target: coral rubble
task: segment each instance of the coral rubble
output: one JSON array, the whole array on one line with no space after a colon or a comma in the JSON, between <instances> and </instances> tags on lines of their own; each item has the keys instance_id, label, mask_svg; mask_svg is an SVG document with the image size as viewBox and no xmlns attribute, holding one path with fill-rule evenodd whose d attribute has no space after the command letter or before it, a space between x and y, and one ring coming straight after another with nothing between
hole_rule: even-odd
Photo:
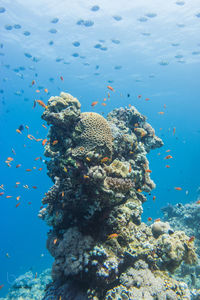
<instances>
[{"instance_id":1,"label":"coral rubble","mask_svg":"<svg viewBox=\"0 0 200 300\"><path fill-rule=\"evenodd\" d=\"M57 297L63 300L94 299L190 299L189 291L186 284L177 281L169 276L167 271L173 272L184 261L190 264L195 263L196 259L193 244L188 242L188 238L183 231L173 231L168 224L155 224L151 227L141 223L142 203L147 200L142 192L149 192L156 186L150 178L149 165L146 155L149 151L163 145L162 140L156 136L154 130L146 121L146 117L142 116L134 107L114 109L106 118L94 112L81 113L81 106L78 100L70 95L62 92L59 97L50 97L42 117L51 126L48 135L48 142L45 148L45 155L51 159L47 161L48 174L54 183L43 199L44 208L39 212L39 217L45 220L52 228L48 234L47 247L51 255L55 258L52 269L53 282L48 288L44 299L48 300Z\"/></svg>"}]
</instances>

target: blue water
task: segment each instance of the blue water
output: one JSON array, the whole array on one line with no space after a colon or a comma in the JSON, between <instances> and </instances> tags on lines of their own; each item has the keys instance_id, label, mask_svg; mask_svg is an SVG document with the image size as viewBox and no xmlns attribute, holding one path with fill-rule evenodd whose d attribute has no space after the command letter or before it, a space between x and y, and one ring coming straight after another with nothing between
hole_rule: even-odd
<instances>
[{"instance_id":1,"label":"blue water","mask_svg":"<svg viewBox=\"0 0 200 300\"><path fill-rule=\"evenodd\" d=\"M0 241L0 285L5 284L0 293L4 297L14 278L30 269L34 272L40 272L51 265L52 259L45 248L46 234L49 229L37 216L43 195L53 184L46 174L45 164L41 160L35 161L35 157L43 157L43 147L40 142L29 140L27 134L44 139L48 130L42 127L43 122L40 117L44 108L37 106L33 109L34 99L41 99L46 103L51 95L59 95L60 91L67 92L78 98L82 106L82 111L93 111L106 114L114 108L133 104L140 112L148 117L148 121L155 129L157 135L163 139L165 145L160 149L152 151L149 155L151 175L157 186L152 192L144 206L143 220L146 221L148 217L157 218L162 216L160 209L168 203L174 204L179 202L186 203L196 200L199 183L200 124L199 120L200 108L199 96L200 92L200 42L199 38L200 26L200 11L198 1L176 1L149 0L125 1L115 0L87 1L37 0L31 1L21 0L11 1L5 0L0 3L0 165L0 185L4 184L5 194L1 196L0 225L1 230ZM115 89L105 107L101 105L103 98L107 96L107 84ZM29 126L29 133L25 127L21 135L15 131L21 124ZM5 162L8 156L14 158L9 168ZM168 153L174 157L169 160L163 159ZM99 102L94 108L90 107L93 101ZM183 189L180 191L174 190L177 186ZM15 200L17 196L21 197L19 201ZM28 185L29 189L24 188L23 185ZM9 194L13 198L5 198ZM35 93L38 88L41 93ZM49 89L47 94L43 89ZM25 172L30 168L32 172ZM16 189L16 182L20 183ZM18 163L21 167L15 168ZM175 126L176 132L172 134ZM138 95L143 95L139 100ZM12 147L16 153L12 153ZM156 200L152 199L155 194ZM37 189L31 187L36 185ZM159 114L163 110L163 115Z\"/></svg>"}]
</instances>

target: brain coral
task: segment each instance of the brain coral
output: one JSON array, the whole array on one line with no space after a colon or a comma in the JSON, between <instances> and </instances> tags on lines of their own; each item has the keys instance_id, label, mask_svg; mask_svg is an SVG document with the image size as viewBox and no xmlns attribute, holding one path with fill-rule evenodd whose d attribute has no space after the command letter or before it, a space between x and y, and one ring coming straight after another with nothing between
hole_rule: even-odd
<instances>
[{"instance_id":1,"label":"brain coral","mask_svg":"<svg viewBox=\"0 0 200 300\"><path fill-rule=\"evenodd\" d=\"M97 113L89 112L84 112L86 113L81 113L80 120L77 125L75 129L75 134L74 139L77 145L72 151L73 156L81 156L86 154L91 151L96 150L99 154L104 155L111 156L112 154L112 141L113 139L110 127L106 119Z\"/></svg>"}]
</instances>

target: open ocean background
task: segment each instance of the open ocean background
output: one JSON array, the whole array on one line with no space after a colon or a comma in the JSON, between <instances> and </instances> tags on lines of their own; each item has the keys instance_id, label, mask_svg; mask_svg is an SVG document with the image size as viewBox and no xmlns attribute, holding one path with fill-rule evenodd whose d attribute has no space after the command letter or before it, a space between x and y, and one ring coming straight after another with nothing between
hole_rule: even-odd
<instances>
[{"instance_id":1,"label":"open ocean background","mask_svg":"<svg viewBox=\"0 0 200 300\"><path fill-rule=\"evenodd\" d=\"M44 160L42 143L27 138L27 134L31 134L37 138L45 139L48 130L42 127L43 122L40 117L43 111L42 107L38 105L33 109L33 101L38 98L46 103L50 96L58 95L62 91L67 92L78 98L82 106L82 111L93 111L106 114L115 108L132 104L143 114L147 116L149 123L156 129L156 134L163 139L165 146L152 152L148 156L152 172L151 176L157 186L148 197L148 201L144 204L143 222L149 217L156 218L162 217L161 208L169 204L194 202L197 197L197 190L200 183L200 30L200 0L185 1L139 0L135 1L125 0L84 0L33 0L0 0L0 7L0 171L0 185L4 184L4 193L0 198L0 285L5 285L0 291L0 297L6 295L8 289L15 278L29 270L39 273L46 268L51 266L52 259L45 246L48 227L37 217L42 198L52 184L46 173L44 161L34 159L41 156ZM107 85L111 85L114 89L105 107L101 105L108 92ZM4 162L8 157L12 157L11 168ZM21 125L25 126L21 135L15 131ZM168 154L172 155L172 159L167 160L163 158ZM99 101L95 107L91 107L92 101ZM173 187L182 187L180 192ZM16 181L21 183L16 188ZM22 165L16 169L17 164ZM43 168L40 172L37 168Z\"/></svg>"}]
</instances>

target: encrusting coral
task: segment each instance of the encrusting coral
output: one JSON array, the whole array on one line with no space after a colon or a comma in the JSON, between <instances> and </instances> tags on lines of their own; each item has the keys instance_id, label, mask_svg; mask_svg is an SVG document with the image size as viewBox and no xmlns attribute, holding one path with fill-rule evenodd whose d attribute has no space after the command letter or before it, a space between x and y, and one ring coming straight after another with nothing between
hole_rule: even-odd
<instances>
[{"instance_id":1,"label":"encrusting coral","mask_svg":"<svg viewBox=\"0 0 200 300\"><path fill-rule=\"evenodd\" d=\"M184 261L191 264L196 261L193 243L188 243L189 238L181 231L175 232L171 229L157 229L160 234L155 234L156 225L151 227L141 223L142 203L146 201L146 197L142 192L149 192L156 186L150 178L148 161L146 157L147 152L163 145L162 140L156 136L152 127L146 122L146 118L139 113L134 107L115 109L105 118L96 113L81 113L80 104L77 99L68 94L61 93L59 97L51 97L42 118L52 125L48 135L49 143L46 147L45 154L51 159L47 162L48 174L54 182L53 186L43 199L44 208L39 212L39 216L47 222L52 228L48 234L47 247L51 254L55 259L52 270L53 283L48 287L44 300L58 298L70 300L87 299L99 300L106 299L142 299L141 297L148 299L190 299L187 285L176 281L167 275L166 271L173 271Z\"/></svg>"}]
</instances>

